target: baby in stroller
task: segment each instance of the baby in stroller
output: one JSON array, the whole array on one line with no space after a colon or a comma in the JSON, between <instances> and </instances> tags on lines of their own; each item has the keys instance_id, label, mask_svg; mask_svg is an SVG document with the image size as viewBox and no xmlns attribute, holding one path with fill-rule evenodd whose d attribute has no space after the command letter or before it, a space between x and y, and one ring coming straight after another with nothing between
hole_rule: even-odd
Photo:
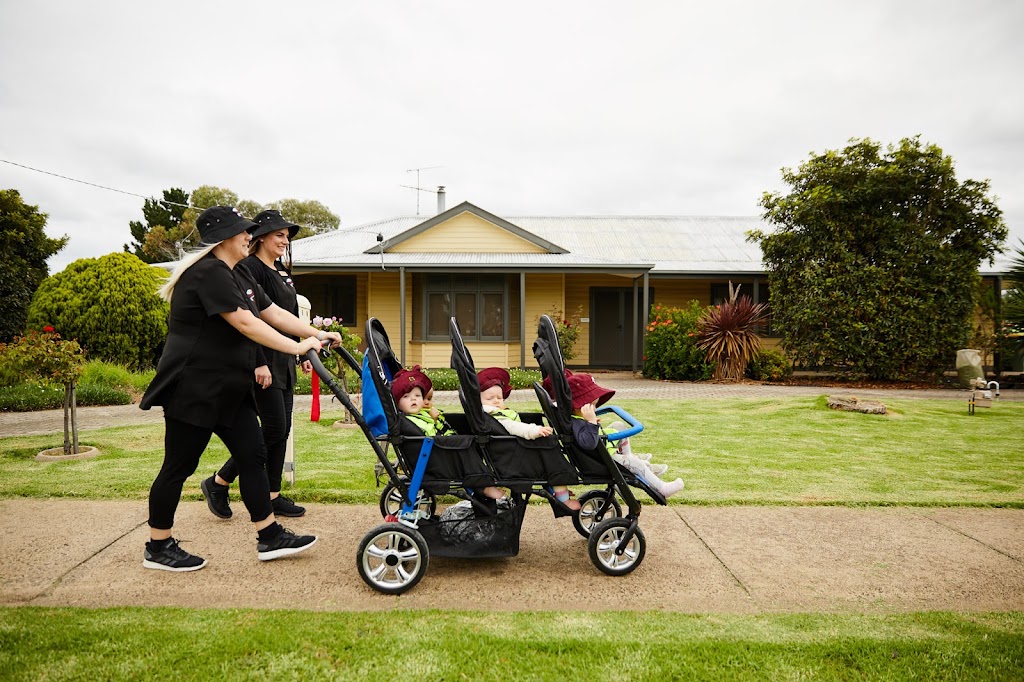
<instances>
[{"instance_id":1,"label":"baby in stroller","mask_svg":"<svg viewBox=\"0 0 1024 682\"><path fill-rule=\"evenodd\" d=\"M434 393L431 380L417 365L412 369L401 369L392 377L391 391L397 407L405 417L427 436L435 436L452 435L456 433L439 410L434 409L432 403L425 397ZM487 486L479 490L483 495L494 500L502 499L506 494L500 489L494 486Z\"/></svg>"},{"instance_id":2,"label":"baby in stroller","mask_svg":"<svg viewBox=\"0 0 1024 682\"><path fill-rule=\"evenodd\" d=\"M550 426L521 422L518 412L506 407L504 402L511 393L510 375L504 368L492 367L481 370L477 374L483 411L495 418L507 432L515 436L531 440L551 435L554 431ZM580 509L580 502L570 498L570 490L565 486L553 486L552 491L556 499L569 509L576 511Z\"/></svg>"},{"instance_id":3,"label":"baby in stroller","mask_svg":"<svg viewBox=\"0 0 1024 682\"><path fill-rule=\"evenodd\" d=\"M592 450L600 444L602 436L609 434L600 425L596 410L614 395L614 391L599 386L590 374L571 374L567 379L573 402L573 414L572 427L574 440L584 449ZM668 483L659 478L649 462L635 455L629 454L628 443L623 453L617 445L608 442L607 447L612 459L626 467L629 471L646 482L649 486L666 498L679 492L684 488L684 482L680 477Z\"/></svg>"}]
</instances>

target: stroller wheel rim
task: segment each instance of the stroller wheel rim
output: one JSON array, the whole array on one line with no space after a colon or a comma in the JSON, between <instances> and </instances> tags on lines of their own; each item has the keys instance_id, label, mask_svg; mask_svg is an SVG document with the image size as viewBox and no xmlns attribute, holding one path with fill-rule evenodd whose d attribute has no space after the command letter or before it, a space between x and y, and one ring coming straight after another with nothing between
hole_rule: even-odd
<instances>
[{"instance_id":1,"label":"stroller wheel rim","mask_svg":"<svg viewBox=\"0 0 1024 682\"><path fill-rule=\"evenodd\" d=\"M388 530L375 535L366 546L361 557L362 564L366 578L376 585L386 590L392 590L406 585L414 581L418 575L423 562L418 546L409 536L399 530Z\"/></svg>"},{"instance_id":2,"label":"stroller wheel rim","mask_svg":"<svg viewBox=\"0 0 1024 682\"><path fill-rule=\"evenodd\" d=\"M627 528L620 526L615 526L605 530L598 539L596 554L601 563L610 569L621 570L635 563L640 554L640 541L637 535L633 536L620 555L616 551Z\"/></svg>"}]
</instances>

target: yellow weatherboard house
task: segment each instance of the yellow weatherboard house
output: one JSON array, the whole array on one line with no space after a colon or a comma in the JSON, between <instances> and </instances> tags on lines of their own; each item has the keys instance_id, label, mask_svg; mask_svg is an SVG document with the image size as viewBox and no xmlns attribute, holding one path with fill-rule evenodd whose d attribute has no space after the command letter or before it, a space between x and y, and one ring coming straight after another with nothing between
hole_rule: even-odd
<instances>
[{"instance_id":1,"label":"yellow weatherboard house","mask_svg":"<svg viewBox=\"0 0 1024 682\"><path fill-rule=\"evenodd\" d=\"M441 192L437 215L395 217L298 240L293 245L293 273L298 291L310 300L313 315L338 316L360 336L368 316L380 319L403 366L449 367L451 351L447 320L454 315L477 366L536 367L531 353L538 319L543 314L579 317L580 330L568 367L642 369L646 313L652 306L685 307L693 300L705 306L726 300L730 281L756 302L769 303L769 286L759 247L745 239L750 230L771 231L771 225L756 217L682 216L497 216L467 201L445 211ZM779 343L769 323L763 328L766 347ZM997 269L983 267L981 275L998 282Z\"/></svg>"}]
</instances>

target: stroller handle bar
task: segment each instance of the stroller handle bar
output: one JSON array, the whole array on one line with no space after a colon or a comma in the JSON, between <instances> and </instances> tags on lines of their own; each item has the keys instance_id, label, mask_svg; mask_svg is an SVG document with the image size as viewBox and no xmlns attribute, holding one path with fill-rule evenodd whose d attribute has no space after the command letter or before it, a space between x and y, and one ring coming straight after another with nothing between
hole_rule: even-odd
<instances>
[{"instance_id":1,"label":"stroller handle bar","mask_svg":"<svg viewBox=\"0 0 1024 682\"><path fill-rule=\"evenodd\" d=\"M642 423L638 421L622 408L612 405L606 405L601 407L597 411L598 415L613 413L628 424L629 428L607 435L607 440L612 441L620 440L637 434L643 431L644 427Z\"/></svg>"}]
</instances>

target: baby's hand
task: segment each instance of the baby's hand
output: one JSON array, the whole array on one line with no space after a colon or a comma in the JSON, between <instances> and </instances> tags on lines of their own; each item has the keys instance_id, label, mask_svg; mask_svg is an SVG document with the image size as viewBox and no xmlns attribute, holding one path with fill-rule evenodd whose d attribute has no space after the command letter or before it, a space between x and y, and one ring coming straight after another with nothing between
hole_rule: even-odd
<instances>
[{"instance_id":1,"label":"baby's hand","mask_svg":"<svg viewBox=\"0 0 1024 682\"><path fill-rule=\"evenodd\" d=\"M542 426L539 432L540 436L549 436L553 433L553 429L549 426Z\"/></svg>"},{"instance_id":2,"label":"baby's hand","mask_svg":"<svg viewBox=\"0 0 1024 682\"><path fill-rule=\"evenodd\" d=\"M595 424L599 423L596 414L596 409L592 403L588 403L580 408L581 416L590 423Z\"/></svg>"}]
</instances>

